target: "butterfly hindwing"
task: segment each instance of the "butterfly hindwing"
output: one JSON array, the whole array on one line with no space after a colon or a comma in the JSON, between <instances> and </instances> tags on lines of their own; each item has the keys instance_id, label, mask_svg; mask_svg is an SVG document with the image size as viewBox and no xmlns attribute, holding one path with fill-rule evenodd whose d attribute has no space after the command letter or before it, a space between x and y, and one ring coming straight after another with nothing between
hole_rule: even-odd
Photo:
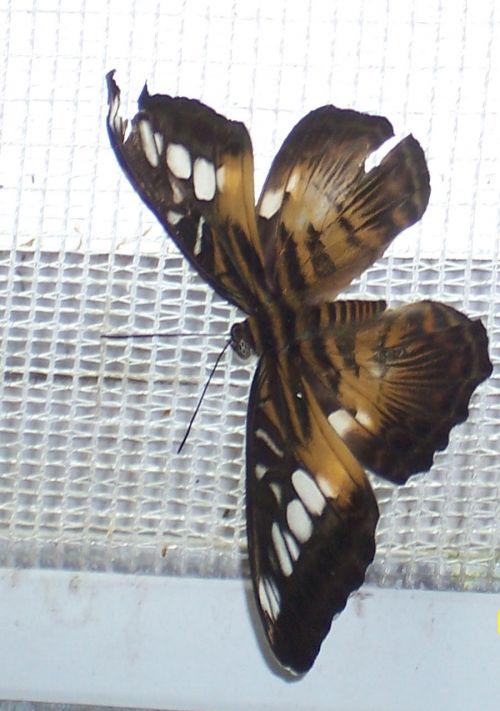
<instances>
[{"instance_id":1,"label":"butterfly hindwing","mask_svg":"<svg viewBox=\"0 0 500 711\"><path fill-rule=\"evenodd\" d=\"M467 418L469 401L475 388L490 375L492 367L488 357L486 332L480 320L472 320L450 307L430 300L387 311L361 323L348 323L313 343L308 341L303 347L304 359L312 370L315 395L335 430L362 464L374 472L396 483L404 483L410 475L430 468L435 451L444 449L448 443L450 429ZM332 388L331 374L335 374L336 386Z\"/></svg>"},{"instance_id":2,"label":"butterfly hindwing","mask_svg":"<svg viewBox=\"0 0 500 711\"><path fill-rule=\"evenodd\" d=\"M295 408L290 402L290 393L283 390L284 374L275 370L276 365L262 360L255 376L249 405L247 447L247 519L249 554L256 600L271 648L282 665L296 674L304 673L310 668L329 629L334 615L343 610L349 595L361 585L375 550L374 535L378 514L377 504L363 470L331 427L313 399L311 392L290 363L286 363L287 377L294 376L294 397L300 400Z\"/></svg>"},{"instance_id":3,"label":"butterfly hindwing","mask_svg":"<svg viewBox=\"0 0 500 711\"><path fill-rule=\"evenodd\" d=\"M150 95L145 87L139 99L139 111L130 123L119 116L120 92L111 72L107 77L109 109L107 123L111 144L122 167L134 187L187 258L206 281L225 299L249 311L254 303L254 288L252 281L260 278L262 259L258 254L261 245L258 240L254 205L253 170L253 156L250 138L244 124L227 119L198 101L164 95Z\"/></svg>"},{"instance_id":4,"label":"butterfly hindwing","mask_svg":"<svg viewBox=\"0 0 500 711\"><path fill-rule=\"evenodd\" d=\"M365 170L365 162L372 152L393 136L392 126L385 118L326 106L310 113L297 124L283 144L274 161L257 206L258 219L269 282L290 299L298 292L312 304L332 299L357 276L380 257L397 234L420 219L428 203L430 188L425 158L419 143L409 135L387 154L378 166Z\"/></svg>"}]
</instances>

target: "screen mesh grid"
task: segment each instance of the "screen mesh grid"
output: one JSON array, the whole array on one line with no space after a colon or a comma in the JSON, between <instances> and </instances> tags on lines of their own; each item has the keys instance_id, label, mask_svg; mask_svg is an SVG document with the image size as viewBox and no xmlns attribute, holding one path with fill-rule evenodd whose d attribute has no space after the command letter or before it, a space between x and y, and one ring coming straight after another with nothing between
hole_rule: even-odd
<instances>
[{"instance_id":1,"label":"screen mesh grid","mask_svg":"<svg viewBox=\"0 0 500 711\"><path fill-rule=\"evenodd\" d=\"M175 454L210 370L227 337L229 325L242 315L216 297L186 264L121 174L105 135L105 73L115 67L129 116L146 77L153 90L199 98L248 126L254 141L257 188L261 185L273 155L292 126L307 111L326 102L387 115L401 134L411 131L424 144L434 189L424 221L397 238L389 253L348 289L351 296L387 299L393 306L423 298L437 299L482 319L489 333L491 361L499 358L498 208L500 148L499 18L495 2L388 3L370 2L292 4L230 2L79 2L14 0L0 4L3 61L0 78L0 565L210 576L235 576L245 572L244 455L246 407L253 368L229 353L216 371L184 451ZM372 478L382 514L377 534L377 555L368 577L379 585L477 590L500 590L499 391L497 370L472 398L469 421L453 431L448 450L436 456L433 470L398 488ZM105 333L196 333L200 336L110 340Z\"/></svg>"}]
</instances>

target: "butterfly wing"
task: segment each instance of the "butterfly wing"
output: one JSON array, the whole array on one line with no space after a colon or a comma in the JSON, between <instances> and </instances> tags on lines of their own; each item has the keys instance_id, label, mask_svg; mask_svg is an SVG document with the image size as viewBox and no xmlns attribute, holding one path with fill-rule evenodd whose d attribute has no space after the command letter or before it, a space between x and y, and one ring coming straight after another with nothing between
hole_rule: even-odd
<instances>
[{"instance_id":1,"label":"butterfly wing","mask_svg":"<svg viewBox=\"0 0 500 711\"><path fill-rule=\"evenodd\" d=\"M492 368L488 355L488 342L485 329L479 320L472 320L450 307L429 300L382 313L361 323L347 323L320 337L303 343L303 354L315 395L334 429L361 463L372 471L396 483L404 483L410 475L430 469L435 451L446 449L451 428L467 418L469 401L475 388L491 374Z\"/></svg>"},{"instance_id":2,"label":"butterfly wing","mask_svg":"<svg viewBox=\"0 0 500 711\"><path fill-rule=\"evenodd\" d=\"M258 608L269 643L276 657L284 667L298 674L306 672L314 662L322 642L330 628L333 616L343 609L349 595L361 585L375 551L374 535L378 514L375 498L363 470L322 413L309 387L293 364L282 357L277 365L263 357L253 381L247 426L247 527L252 580ZM285 382L293 382L293 389L282 387Z\"/></svg>"},{"instance_id":3,"label":"butterfly wing","mask_svg":"<svg viewBox=\"0 0 500 711\"><path fill-rule=\"evenodd\" d=\"M410 135L388 153L378 166L366 171L365 162L372 152L393 136L392 126L385 118L326 106L310 113L295 126L275 158L257 206L259 231L261 235L268 279L278 291L291 299L298 293L310 303L320 303L332 299L357 276L380 257L397 234L420 219L427 205L430 193L429 178L424 154L418 142Z\"/></svg>"},{"instance_id":4,"label":"butterfly wing","mask_svg":"<svg viewBox=\"0 0 500 711\"><path fill-rule=\"evenodd\" d=\"M163 95L149 95L146 86L139 99L139 111L130 123L119 116L120 92L111 72L107 77L109 110L107 119L108 135L117 158L133 186L196 270L225 299L247 311L251 310L254 300L255 282L262 273L262 258L255 217L253 175L253 156L250 138L244 125L227 119L198 101Z\"/></svg>"}]
</instances>

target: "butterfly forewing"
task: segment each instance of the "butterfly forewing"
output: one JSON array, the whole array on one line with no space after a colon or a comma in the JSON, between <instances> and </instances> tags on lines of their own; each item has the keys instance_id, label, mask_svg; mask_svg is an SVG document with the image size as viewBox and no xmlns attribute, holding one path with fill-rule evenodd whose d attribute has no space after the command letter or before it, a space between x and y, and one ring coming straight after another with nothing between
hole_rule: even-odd
<instances>
[{"instance_id":1,"label":"butterfly forewing","mask_svg":"<svg viewBox=\"0 0 500 711\"><path fill-rule=\"evenodd\" d=\"M293 129L275 158L257 206L259 225L270 283L290 299L298 292L312 304L331 299L377 259L381 256L394 237L421 217L427 205L430 191L429 177L423 152L417 141L410 135L389 152L378 166L366 171L365 162L371 154L393 135L392 125L384 118L326 106L310 113Z\"/></svg>"},{"instance_id":2,"label":"butterfly forewing","mask_svg":"<svg viewBox=\"0 0 500 711\"><path fill-rule=\"evenodd\" d=\"M250 563L256 600L273 652L283 666L295 673L304 673L310 668L331 625L333 616L344 608L349 595L361 585L375 551L374 538L378 509L370 486L362 469L339 437L335 434L291 363L270 364L263 359L254 379L249 406L247 448L247 519ZM294 385L292 394L281 389L291 376ZM276 367L286 368L287 374L277 372Z\"/></svg>"},{"instance_id":3,"label":"butterfly forewing","mask_svg":"<svg viewBox=\"0 0 500 711\"><path fill-rule=\"evenodd\" d=\"M119 116L120 92L111 72L107 77L109 98L108 131L115 154L132 184L191 263L221 296L249 312L255 305L255 280L262 280L262 259L259 252L254 204L253 173L253 158L250 138L244 124L229 120L197 101L163 95L149 95L146 86L139 99L139 111L130 124Z\"/></svg>"}]
</instances>

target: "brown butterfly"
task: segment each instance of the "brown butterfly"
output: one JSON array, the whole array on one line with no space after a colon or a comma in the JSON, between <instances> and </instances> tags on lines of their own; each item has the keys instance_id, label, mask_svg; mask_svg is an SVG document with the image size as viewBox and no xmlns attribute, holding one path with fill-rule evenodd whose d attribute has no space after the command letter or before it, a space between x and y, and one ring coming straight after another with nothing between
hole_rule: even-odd
<instances>
[{"instance_id":1,"label":"brown butterfly","mask_svg":"<svg viewBox=\"0 0 500 711\"><path fill-rule=\"evenodd\" d=\"M432 465L434 451L446 448L451 427L467 418L469 400L476 386L491 374L485 327L444 304L425 301L390 311L383 301L334 301L339 292L383 254L395 235L421 218L430 197L429 177L423 150L411 135L403 140L375 167L365 171L365 160L394 134L387 119L324 105L298 122L276 156L256 207L254 197L252 145L244 124L228 120L198 101L141 92L138 113L129 124L119 116L120 92L111 73L107 76L109 97L108 131L113 149L131 183L196 270L216 292L248 314L246 320L231 327L232 346L243 358L255 352L260 358L252 385L247 419L246 498L248 546L255 599L270 646L282 666L297 674L311 668L334 616L343 609L350 594L361 585L374 554L378 507L363 467L399 484Z\"/></svg>"}]
</instances>

